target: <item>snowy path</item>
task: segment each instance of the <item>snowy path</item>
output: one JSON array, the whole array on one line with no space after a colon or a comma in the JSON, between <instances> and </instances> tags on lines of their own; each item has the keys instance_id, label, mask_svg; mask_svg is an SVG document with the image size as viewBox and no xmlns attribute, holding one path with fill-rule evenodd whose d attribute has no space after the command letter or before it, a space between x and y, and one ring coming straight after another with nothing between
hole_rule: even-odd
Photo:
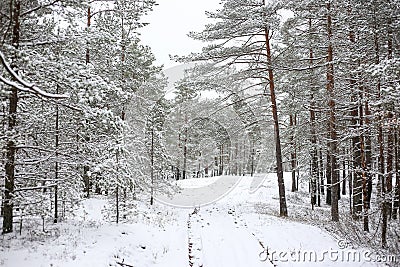
<instances>
[{"instance_id":1,"label":"snowy path","mask_svg":"<svg viewBox=\"0 0 400 267\"><path fill-rule=\"evenodd\" d=\"M222 176L220 177L216 177L204 179L205 178L193 179L179 181L181 185L185 185L180 191L180 192L172 197L165 196L161 194L156 196L157 201L164 204L180 208L186 208L202 206L208 205L214 203L219 200L224 198L233 190L240 184L243 179L239 176Z\"/></svg>"},{"instance_id":2,"label":"snowy path","mask_svg":"<svg viewBox=\"0 0 400 267\"><path fill-rule=\"evenodd\" d=\"M196 179L181 181L185 188L171 200L177 203L186 203L189 198L193 206L189 208L179 208L158 203L151 207L139 201L135 209L138 213L127 223L114 224L104 220L104 210L108 207L113 207L111 202L104 197L96 197L83 201L82 206L70 220L57 225L49 225L48 232L43 235L39 229L34 232L24 232L25 236L18 238L11 237L1 241L0 252L0 266L13 267L31 266L90 267L112 266L117 267L121 262L137 267L245 267L274 266L269 260L274 259L273 263L279 266L359 267L380 266L362 258L350 261L343 259L343 255L328 255L327 252L349 252L356 255L361 255L362 250L339 249L337 242L329 233L319 228L270 215L257 213L256 204L261 203L267 207L276 208L278 204L276 178L275 174L255 177L232 177L226 176L208 179ZM209 198L204 199L209 189L213 198L222 192L227 192L208 205ZM255 190L262 181L264 181L259 190ZM268 258L264 247L269 253Z\"/></svg>"},{"instance_id":3,"label":"snowy path","mask_svg":"<svg viewBox=\"0 0 400 267\"><path fill-rule=\"evenodd\" d=\"M262 250L256 238L249 233L244 227L239 226L237 221L235 221L227 214L222 214L217 208L200 211L197 216L192 216L192 227L194 234L197 238L195 239L198 243L193 246L201 249L197 258L199 260L194 266L220 267L251 266L269 266L259 260L259 255Z\"/></svg>"},{"instance_id":4,"label":"snowy path","mask_svg":"<svg viewBox=\"0 0 400 267\"><path fill-rule=\"evenodd\" d=\"M197 216L193 217L199 236L201 241L203 266L212 267L216 267L255 266L270 266L260 260L259 255L262 249L258 241L248 230L241 219L236 216L233 199L240 201L238 196L244 197L249 188L251 181L248 177L240 180L236 186L229 194L213 205L201 208Z\"/></svg>"},{"instance_id":5,"label":"snowy path","mask_svg":"<svg viewBox=\"0 0 400 267\"><path fill-rule=\"evenodd\" d=\"M201 208L194 214L189 216L190 224L189 239L191 243L193 257L192 261L194 267L215 267L274 266L270 261L273 257L275 266L339 266L377 266L376 264L358 259L346 261L339 253L345 253L344 258L356 251L358 256L362 251L344 250L339 250L335 239L326 232L316 227L298 223L272 216L257 214L254 210L252 203L257 196L251 193L255 183L250 176L239 181L239 183L226 196L215 203ZM262 247L268 248L270 254L268 258ZM263 180L262 176L254 179ZM274 198L271 191L270 200ZM334 256L328 254L334 251Z\"/></svg>"}]
</instances>

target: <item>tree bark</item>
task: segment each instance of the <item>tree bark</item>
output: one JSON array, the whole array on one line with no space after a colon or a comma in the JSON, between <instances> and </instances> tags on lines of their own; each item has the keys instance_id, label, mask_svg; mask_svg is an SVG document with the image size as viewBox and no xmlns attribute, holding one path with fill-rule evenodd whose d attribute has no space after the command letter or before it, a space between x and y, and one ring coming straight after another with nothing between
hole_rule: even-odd
<instances>
[{"instance_id":1,"label":"tree bark","mask_svg":"<svg viewBox=\"0 0 400 267\"><path fill-rule=\"evenodd\" d=\"M220 176L223 175L224 167L224 157L223 155L224 151L224 147L222 143L220 146L220 151L219 164L220 162L219 167L219 174ZM252 164L251 175L253 174L253 166Z\"/></svg>"},{"instance_id":2,"label":"tree bark","mask_svg":"<svg viewBox=\"0 0 400 267\"><path fill-rule=\"evenodd\" d=\"M54 212L54 223L58 223L58 188L59 168L58 157L59 151L58 153L59 145L59 108L57 104L56 105L56 115L55 128L56 132L55 137L55 156L56 160L55 165L55 183L54 202L55 207ZM56 88L56 92L58 95L59 91L59 86L57 83Z\"/></svg>"},{"instance_id":3,"label":"tree bark","mask_svg":"<svg viewBox=\"0 0 400 267\"><path fill-rule=\"evenodd\" d=\"M339 175L337 165L337 141L336 122L336 118L334 84L334 74L333 57L332 34L332 26L331 7L331 3L327 2L326 6L327 12L327 34L328 38L327 61L327 90L329 97L329 122L328 126L330 138L329 143L330 156L331 174L331 213L332 221L339 221L338 199L339 195Z\"/></svg>"},{"instance_id":4,"label":"tree bark","mask_svg":"<svg viewBox=\"0 0 400 267\"><path fill-rule=\"evenodd\" d=\"M399 192L400 182L400 177L399 173L400 169L399 154L399 131L397 127L397 125L394 132L394 174L396 178L396 180L394 190L393 212L392 215L393 219L396 221L399 210L399 196L400 190Z\"/></svg>"},{"instance_id":5,"label":"tree bark","mask_svg":"<svg viewBox=\"0 0 400 267\"><path fill-rule=\"evenodd\" d=\"M386 192L389 196L390 195L392 194L393 186L393 167L394 141L393 130L394 130L391 126L391 121L393 118L393 114L392 112L388 112L388 118L389 122L387 138L387 145L386 174ZM387 212L389 219L391 219L392 213L392 199L386 199L386 206Z\"/></svg>"},{"instance_id":6,"label":"tree bark","mask_svg":"<svg viewBox=\"0 0 400 267\"><path fill-rule=\"evenodd\" d=\"M11 136L7 142L6 147L5 179L5 187L3 207L3 222L2 233L5 234L13 231L13 203L15 184L15 159L17 150L15 145L14 136ZM8 124L8 131L14 135L16 135L15 131L17 123L17 110L19 97L17 88L12 87L9 97ZM12 39L12 44L17 51L19 47L20 35L20 18L21 4L19 0L11 2L15 5L11 6L12 10L12 17L11 19L13 24ZM16 69L16 57L11 66L12 68Z\"/></svg>"},{"instance_id":7,"label":"tree bark","mask_svg":"<svg viewBox=\"0 0 400 267\"><path fill-rule=\"evenodd\" d=\"M359 133L359 138L360 145L361 165L362 188L363 217L363 221L364 231L369 232L369 221L368 206L367 197L368 199L367 186L366 166L365 153L365 148L364 137L363 133ZM362 113L363 115L362 105L359 105L359 115L360 127L362 130L362 120L363 122Z\"/></svg>"},{"instance_id":8,"label":"tree bark","mask_svg":"<svg viewBox=\"0 0 400 267\"><path fill-rule=\"evenodd\" d=\"M89 34L89 29L91 25L91 10L89 5L87 13L87 30ZM86 46L86 56L85 61L87 65L90 61L90 56L89 41L87 41Z\"/></svg>"},{"instance_id":9,"label":"tree bark","mask_svg":"<svg viewBox=\"0 0 400 267\"><path fill-rule=\"evenodd\" d=\"M331 154L330 150L329 143L327 144L326 159L326 203L327 205L331 205L332 201L331 197L332 195L332 187L331 189L332 183L332 173L331 158ZM329 139L329 136L328 137Z\"/></svg>"},{"instance_id":10,"label":"tree bark","mask_svg":"<svg viewBox=\"0 0 400 267\"><path fill-rule=\"evenodd\" d=\"M280 216L284 217L288 216L286 201L285 192L284 180L283 175L282 156L280 135L278 115L276 99L274 82L274 78L272 66L272 60L269 36L269 29L267 26L265 29L265 39L267 54L267 58L269 81L270 96L271 100L272 112L274 123L275 148L276 152L277 175L278 181L279 194L280 212Z\"/></svg>"},{"instance_id":11,"label":"tree bark","mask_svg":"<svg viewBox=\"0 0 400 267\"><path fill-rule=\"evenodd\" d=\"M346 159L343 159L342 164L343 162L342 169L343 167L342 174L342 195L346 195L346 182L347 178L346 167ZM346 156L346 151L344 148L344 153Z\"/></svg>"},{"instance_id":12,"label":"tree bark","mask_svg":"<svg viewBox=\"0 0 400 267\"><path fill-rule=\"evenodd\" d=\"M384 142L383 129L382 122L383 124L382 111L382 106L380 103L378 106L378 143L379 147L378 166L378 195L380 195L382 216L381 237L381 246L386 249L387 245L387 220L386 197L386 192L384 174L385 170L384 153ZM373 11L375 20L374 23L374 40L375 60L375 64L380 64L379 47L379 41L378 32L377 28L378 24L376 20L376 4L374 1ZM381 82L378 78L377 85L377 96L379 102L381 98Z\"/></svg>"},{"instance_id":13,"label":"tree bark","mask_svg":"<svg viewBox=\"0 0 400 267\"><path fill-rule=\"evenodd\" d=\"M119 221L119 216L120 218L119 213L119 186L117 185L115 190L116 204L116 222L118 225Z\"/></svg>"},{"instance_id":14,"label":"tree bark","mask_svg":"<svg viewBox=\"0 0 400 267\"><path fill-rule=\"evenodd\" d=\"M187 121L188 119L186 113L185 116L185 121L184 138L183 143L184 141L183 148L183 166L182 175L182 179L186 179L187 173L187 169L186 171L187 165L187 138L188 130L186 126L187 125Z\"/></svg>"},{"instance_id":15,"label":"tree bark","mask_svg":"<svg viewBox=\"0 0 400 267\"><path fill-rule=\"evenodd\" d=\"M371 171L372 169L372 146L370 132L370 119L371 113L369 107L369 100L368 102L369 95L368 88L366 88L365 105L365 159L366 165L367 187L367 204L369 209L370 205L372 193L372 183L373 175Z\"/></svg>"},{"instance_id":16,"label":"tree bark","mask_svg":"<svg viewBox=\"0 0 400 267\"><path fill-rule=\"evenodd\" d=\"M316 121L315 108L316 105L314 97L314 89L312 88L311 96L310 103L311 106L310 111L310 121L311 127L310 131L312 148L311 146L311 200L312 210L317 203L317 196L318 198L318 206L320 206L320 187L318 174L318 159L317 142L316 129L315 125ZM309 52L310 56L310 66L313 67L313 50L310 46ZM313 19L309 18L309 32L311 36L312 24L312 20ZM312 83L311 86L312 87Z\"/></svg>"},{"instance_id":17,"label":"tree bark","mask_svg":"<svg viewBox=\"0 0 400 267\"><path fill-rule=\"evenodd\" d=\"M319 159L318 163L319 169L320 185L321 189L320 191L321 195L325 195L325 187L324 176L324 170L323 153L322 148L320 148L319 153Z\"/></svg>"},{"instance_id":18,"label":"tree bark","mask_svg":"<svg viewBox=\"0 0 400 267\"><path fill-rule=\"evenodd\" d=\"M388 142L387 149L387 162L386 160L387 171L386 184L387 188L386 193L392 196L393 186L393 173L394 167L393 169L394 149L394 128L392 127L394 116L391 107L388 113L388 133L387 144ZM389 14L387 21L387 57L389 60L393 58L393 40L392 19ZM393 218L392 217L392 204L393 198L389 199L386 199L387 211L389 219Z\"/></svg>"},{"instance_id":19,"label":"tree bark","mask_svg":"<svg viewBox=\"0 0 400 267\"><path fill-rule=\"evenodd\" d=\"M311 99L311 103L312 107L310 110L311 133L311 141L312 145L311 158L312 163L311 164L311 199L312 209L317 203L317 195L319 199L319 193L317 189L318 173L318 166L317 143L315 127L315 114L314 107L315 103L314 100L314 96L312 93ZM318 206L320 206L320 201L318 201Z\"/></svg>"},{"instance_id":20,"label":"tree bark","mask_svg":"<svg viewBox=\"0 0 400 267\"><path fill-rule=\"evenodd\" d=\"M291 146L292 146L291 153L291 168L292 184L291 191L293 192L297 191L296 174L296 150L295 146L296 146L294 139L294 128L296 124L296 120L293 115L290 115L290 127L292 131L290 138Z\"/></svg>"},{"instance_id":21,"label":"tree bark","mask_svg":"<svg viewBox=\"0 0 400 267\"><path fill-rule=\"evenodd\" d=\"M368 120L367 116L368 110L368 101L366 101L365 112L363 110L362 102L364 98L362 94L356 92L361 92L364 88L356 88L356 80L354 75L350 75L350 82L352 106L350 111L351 123L355 132L352 138L352 146L353 166L352 171L353 183L352 190L353 208L351 209L354 219L359 219L364 206L364 230L368 230L368 218L366 212L369 207L366 195L367 185L366 187L367 174L367 161L370 160L369 154L365 151L370 147L370 141L369 136L364 136L365 129L362 128L364 117L364 113L367 126L368 128ZM356 42L352 23L350 24L349 40L353 47ZM351 15L351 7L349 7L349 15Z\"/></svg>"},{"instance_id":22,"label":"tree bark","mask_svg":"<svg viewBox=\"0 0 400 267\"><path fill-rule=\"evenodd\" d=\"M154 196L153 198L154 192L154 128L154 124L150 127L152 127L151 132L151 149L150 153L151 167L151 183L150 205L153 205L154 203Z\"/></svg>"},{"instance_id":23,"label":"tree bark","mask_svg":"<svg viewBox=\"0 0 400 267\"><path fill-rule=\"evenodd\" d=\"M15 161L16 151L15 142L11 139L14 139L11 137L6 146L6 154L5 175L6 173L5 182L4 202L3 213L4 214L3 221L3 234L13 232L13 199L15 183ZM12 92L9 98L9 107L8 130L10 132L14 132L16 125L16 117L18 98L18 93L16 88L12 88Z\"/></svg>"}]
</instances>

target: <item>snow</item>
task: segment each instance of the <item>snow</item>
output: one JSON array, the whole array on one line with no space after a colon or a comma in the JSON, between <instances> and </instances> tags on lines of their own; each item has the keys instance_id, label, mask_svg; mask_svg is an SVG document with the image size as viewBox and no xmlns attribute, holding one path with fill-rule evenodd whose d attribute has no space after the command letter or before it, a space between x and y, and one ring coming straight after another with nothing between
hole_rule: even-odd
<instances>
[{"instance_id":1,"label":"snow","mask_svg":"<svg viewBox=\"0 0 400 267\"><path fill-rule=\"evenodd\" d=\"M174 195L171 199L169 196L159 195L155 198L161 203L175 207L186 208L192 208L200 206L208 205L226 197L226 195L238 185L242 178L237 176L223 176L216 178L207 178L189 179L182 184L183 186L178 194ZM194 185L188 185L191 181Z\"/></svg>"},{"instance_id":2,"label":"snow","mask_svg":"<svg viewBox=\"0 0 400 267\"><path fill-rule=\"evenodd\" d=\"M193 266L219 267L252 266L274 266L271 262L273 256L273 263L280 266L378 266L364 258L354 261L341 260L340 253L349 252L360 255L368 249L340 249L336 238L324 230L317 227L282 218L269 214L260 213L257 208L257 202L269 206L275 211L278 207L276 175L269 174L253 177L240 177L228 176L192 179L178 182L183 190L170 200L173 204L165 205L159 202L152 207L142 203L137 203L138 215L129 222L117 224L108 222L104 219L105 210L110 204L106 197L96 196L83 201L73 218L59 224L48 227L46 235L30 230L19 237L19 234L3 236L0 249L0 266L14 267L31 266L118 266L128 264L124 266L189 266L189 260ZM173 206L187 197L189 193L194 194L191 208L188 202L185 209ZM210 202L205 192L212 189L214 197L221 194L216 202ZM296 255L308 257L315 256L317 260L299 260ZM339 252L339 259L329 258L327 253ZM291 178L286 175L286 182Z\"/></svg>"},{"instance_id":3,"label":"snow","mask_svg":"<svg viewBox=\"0 0 400 267\"><path fill-rule=\"evenodd\" d=\"M266 266L265 263L259 260L259 254L262 250L257 241L245 227L241 227L237 224L238 222L226 214L220 212L218 208L214 207L206 210L194 218L195 222L195 226L192 228L197 234L195 241L200 244L201 252L200 259L204 266L262 266Z\"/></svg>"},{"instance_id":4,"label":"snow","mask_svg":"<svg viewBox=\"0 0 400 267\"><path fill-rule=\"evenodd\" d=\"M78 220L79 219L85 221L87 220L95 222L99 222L103 220L103 210L107 205L107 201L106 199L101 197L96 197L98 198L92 198L85 200L84 206L77 210L76 215Z\"/></svg>"},{"instance_id":5,"label":"snow","mask_svg":"<svg viewBox=\"0 0 400 267\"><path fill-rule=\"evenodd\" d=\"M201 178L195 179L191 179L181 180L177 181L178 186L182 188L198 188L207 186L211 185L221 179L220 175L215 177L211 177L206 179Z\"/></svg>"},{"instance_id":6,"label":"snow","mask_svg":"<svg viewBox=\"0 0 400 267\"><path fill-rule=\"evenodd\" d=\"M40 240L19 244L23 247L17 247L13 240L3 249L0 262L4 266L16 267L23 266L94 266L119 266L116 262L132 263L136 266L177 266L184 266L187 262L185 255L185 248L187 236L185 228L174 225L163 227L154 224L148 224L144 221L131 224L119 224L103 223L102 209L109 203L103 198L93 198L84 201L82 207L77 211L75 220L60 224L60 233L44 242Z\"/></svg>"}]
</instances>

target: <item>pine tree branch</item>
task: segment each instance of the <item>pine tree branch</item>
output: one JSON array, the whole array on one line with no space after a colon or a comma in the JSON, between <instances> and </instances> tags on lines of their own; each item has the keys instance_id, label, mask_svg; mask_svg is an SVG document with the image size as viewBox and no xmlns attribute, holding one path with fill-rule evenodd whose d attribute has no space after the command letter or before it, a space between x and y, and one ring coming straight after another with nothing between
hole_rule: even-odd
<instances>
[{"instance_id":1,"label":"pine tree branch","mask_svg":"<svg viewBox=\"0 0 400 267\"><path fill-rule=\"evenodd\" d=\"M62 1L60 0L55 0L47 4L41 5L38 6L24 12L19 16L22 17L23 17L31 13L44 8L49 7L57 3L58 2Z\"/></svg>"},{"instance_id":2,"label":"pine tree branch","mask_svg":"<svg viewBox=\"0 0 400 267\"><path fill-rule=\"evenodd\" d=\"M14 189L14 193L23 191L27 191L38 190L50 188L54 187L58 184L51 184L43 186L30 187L20 188Z\"/></svg>"},{"instance_id":3,"label":"pine tree branch","mask_svg":"<svg viewBox=\"0 0 400 267\"><path fill-rule=\"evenodd\" d=\"M17 89L23 91L32 93L36 95L41 96L45 98L62 99L67 98L70 96L64 94L64 95L48 93L48 92L42 90L33 84L31 84L22 79L11 67L6 61L4 54L0 51L0 60L2 64L6 70L16 82L13 82L8 80L1 76L0 77L0 81Z\"/></svg>"},{"instance_id":4,"label":"pine tree branch","mask_svg":"<svg viewBox=\"0 0 400 267\"><path fill-rule=\"evenodd\" d=\"M10 19L9 15L8 15L5 13L1 11L0 12L0 18L5 17L7 20L11 20Z\"/></svg>"}]
</instances>

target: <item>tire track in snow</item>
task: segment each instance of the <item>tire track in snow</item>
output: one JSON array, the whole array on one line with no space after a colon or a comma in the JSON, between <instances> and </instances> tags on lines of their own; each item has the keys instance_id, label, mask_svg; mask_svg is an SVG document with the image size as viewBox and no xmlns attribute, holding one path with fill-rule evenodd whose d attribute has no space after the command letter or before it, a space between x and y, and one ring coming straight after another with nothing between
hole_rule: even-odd
<instances>
[{"instance_id":1,"label":"tire track in snow","mask_svg":"<svg viewBox=\"0 0 400 267\"><path fill-rule=\"evenodd\" d=\"M231 217L233 220L234 224L236 224L237 228L241 228L246 231L255 238L262 249L262 253L259 253L260 260L264 259L272 264L272 266L276 267L277 266L269 256L268 247L265 246L263 241L253 232L249 231L247 224L247 222L238 214L237 213L235 208L229 208L228 213ZM242 225L238 224L238 221L243 223Z\"/></svg>"},{"instance_id":2,"label":"tire track in snow","mask_svg":"<svg viewBox=\"0 0 400 267\"><path fill-rule=\"evenodd\" d=\"M196 208L192 213L188 214L188 219L187 223L188 231L188 259L190 267L219 267L250 266L254 267L261 266L275 266L268 261L262 261L260 255L265 249L264 244L255 234L251 233L243 219L236 212L234 207L238 205L242 206L249 194L249 190L253 181L251 179L242 179L234 190L229 193L225 198L205 208Z\"/></svg>"},{"instance_id":3,"label":"tire track in snow","mask_svg":"<svg viewBox=\"0 0 400 267\"><path fill-rule=\"evenodd\" d=\"M215 206L203 209L195 221L193 216L193 224L201 227L193 228L200 237L201 243L201 253L202 259L201 263L208 267L240 267L247 266L258 267L273 266L268 262L263 262L259 257L260 252L262 251L258 242L245 227L242 227L242 221L233 221L229 213L235 213L226 205L213 205Z\"/></svg>"}]
</instances>

